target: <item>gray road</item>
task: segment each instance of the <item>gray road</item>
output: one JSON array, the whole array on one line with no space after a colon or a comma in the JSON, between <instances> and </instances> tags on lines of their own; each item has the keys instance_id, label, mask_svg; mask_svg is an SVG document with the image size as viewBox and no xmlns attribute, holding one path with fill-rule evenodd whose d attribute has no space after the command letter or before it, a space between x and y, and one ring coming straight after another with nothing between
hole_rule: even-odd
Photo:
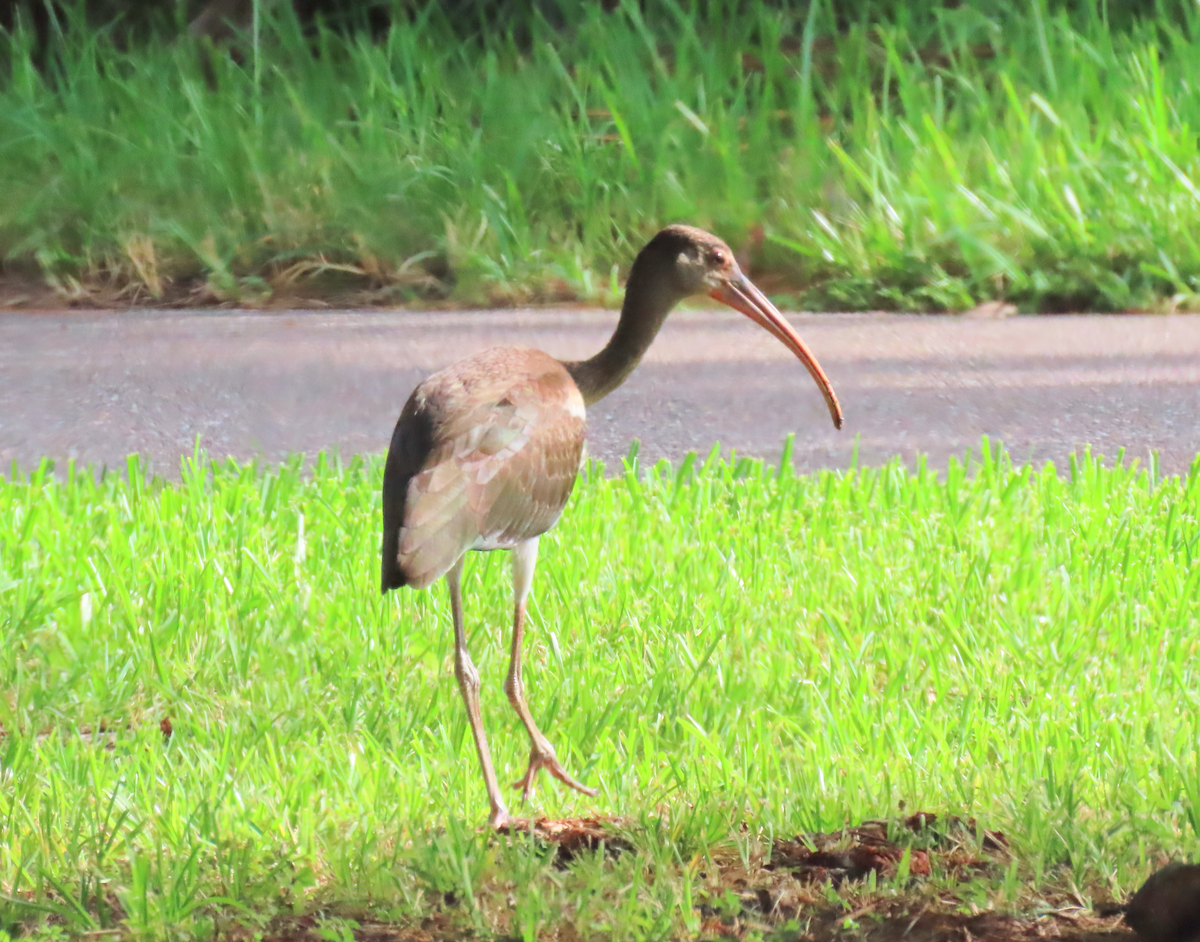
<instances>
[{"instance_id":1,"label":"gray road","mask_svg":"<svg viewBox=\"0 0 1200 942\"><path fill-rule=\"evenodd\" d=\"M836 433L808 375L777 342L735 313L697 311L676 313L632 379L589 413L591 453L609 462L626 453L630 439L641 438L643 455L677 458L690 449L706 451L716 440L743 453L775 459L786 432L795 431L798 467L847 467L856 446L864 463L925 453L936 466L978 444L981 434L1003 440L1016 458L1060 463L1085 444L1111 457L1122 447L1143 460L1156 449L1166 470L1184 471L1200 448L1200 316L1024 317L996 320L880 315L795 315L793 323L824 364L845 407L846 427ZM407 393L424 375L473 350L496 344L524 343L566 358L585 357L602 345L615 320L614 312L537 310L470 313L65 312L0 314L0 463L28 467L43 456L114 466L135 450L151 457L155 470L172 475L198 435L210 454L275 459L289 452L337 448L344 454L382 452Z\"/></svg>"}]
</instances>

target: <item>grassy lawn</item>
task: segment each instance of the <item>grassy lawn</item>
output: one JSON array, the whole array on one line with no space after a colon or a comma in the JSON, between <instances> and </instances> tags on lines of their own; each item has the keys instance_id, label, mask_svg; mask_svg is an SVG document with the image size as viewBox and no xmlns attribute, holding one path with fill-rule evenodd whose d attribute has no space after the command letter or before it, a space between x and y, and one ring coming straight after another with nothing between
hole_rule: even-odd
<instances>
[{"instance_id":1,"label":"grassy lawn","mask_svg":"<svg viewBox=\"0 0 1200 942\"><path fill-rule=\"evenodd\" d=\"M529 815L602 815L620 854L581 853L568 863L533 838L495 839L479 831L487 806L452 668L452 635L445 591L377 593L379 459L269 467L188 462L180 484L148 479L131 460L127 475L42 471L0 480L0 929L56 936L111 928L144 939L207 937L219 929L248 938L284 915L305 920L312 937L338 942L372 919L437 935L629 939L713 937L712 918L748 937L794 932L832 910L841 924L900 905L1032 913L1067 899L1077 906L1132 890L1165 857L1200 853L1200 459L1184 479L1083 458L1069 468L1019 469L985 440L982 460L938 470L889 466L797 476L748 460L710 460L584 476L559 527L543 541L526 647L528 693L535 716L573 772L602 791L593 801L545 782ZM774 841L880 818L894 822L916 810L973 817L963 846L982 854L986 830L1003 830L1010 852L966 878L937 864L919 879L907 853L899 869L838 887L822 879L751 918L752 900L802 886L785 872L764 870ZM464 581L472 653L484 678L484 716L502 781L519 778L528 753L523 731L501 692L510 612L506 554L474 554Z\"/></svg>"},{"instance_id":2,"label":"grassy lawn","mask_svg":"<svg viewBox=\"0 0 1200 942\"><path fill-rule=\"evenodd\" d=\"M29 32L0 35L0 256L12 269L35 269L68 297L118 302L294 300L336 289L375 304L434 298L460 303L613 298L626 264L647 237L670 220L710 227L748 255L757 277L794 307L956 310L1001 297L1026 310L1194 309L1200 307L1200 11L1193 2L1159 3L1154 14L1111 29L1105 3L1077 3L1073 14L1044 4L899 5L896 16L838 24L825 3L787 11L663 0L643 15L633 3L606 14L592 2L567 27L552 30L539 19L465 40L431 2L416 18L398 17L385 35L302 31L285 12L267 19L235 59L217 56L209 82L197 50L184 41L124 44L67 16L42 68Z\"/></svg>"}]
</instances>

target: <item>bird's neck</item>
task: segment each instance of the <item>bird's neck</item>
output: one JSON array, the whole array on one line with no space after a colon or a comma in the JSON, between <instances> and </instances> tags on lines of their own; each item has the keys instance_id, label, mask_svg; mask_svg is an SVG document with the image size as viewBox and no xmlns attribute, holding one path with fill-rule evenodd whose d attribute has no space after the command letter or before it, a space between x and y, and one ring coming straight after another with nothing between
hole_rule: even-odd
<instances>
[{"instance_id":1,"label":"bird's neck","mask_svg":"<svg viewBox=\"0 0 1200 942\"><path fill-rule=\"evenodd\" d=\"M616 328L606 346L590 359L564 364L580 391L585 403L589 405L605 397L622 384L638 364L656 336L670 311L681 298L636 261L628 281L622 311Z\"/></svg>"}]
</instances>

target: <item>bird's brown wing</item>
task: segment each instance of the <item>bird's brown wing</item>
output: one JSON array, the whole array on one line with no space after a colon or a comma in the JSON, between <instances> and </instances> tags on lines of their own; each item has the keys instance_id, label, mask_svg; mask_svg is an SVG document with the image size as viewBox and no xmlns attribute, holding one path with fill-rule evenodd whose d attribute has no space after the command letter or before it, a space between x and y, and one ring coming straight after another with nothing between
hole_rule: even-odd
<instances>
[{"instance_id":1,"label":"bird's brown wing","mask_svg":"<svg viewBox=\"0 0 1200 942\"><path fill-rule=\"evenodd\" d=\"M466 550L510 547L545 532L556 522L572 490L584 452L584 417L582 399L567 373L551 358L528 351L526 359L494 377L477 362L475 373L465 377L463 368L432 377L415 392L410 427L419 431L422 415L429 416L431 446L420 470L408 477L394 552L395 569L408 586L424 587L446 572ZM385 531L385 591L388 548Z\"/></svg>"}]
</instances>

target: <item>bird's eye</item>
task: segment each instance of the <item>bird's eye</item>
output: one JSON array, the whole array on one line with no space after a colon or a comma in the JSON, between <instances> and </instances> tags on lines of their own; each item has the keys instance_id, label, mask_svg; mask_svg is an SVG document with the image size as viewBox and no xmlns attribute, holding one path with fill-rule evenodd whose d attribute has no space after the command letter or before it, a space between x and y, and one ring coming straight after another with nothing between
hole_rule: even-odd
<instances>
[{"instance_id":1,"label":"bird's eye","mask_svg":"<svg viewBox=\"0 0 1200 942\"><path fill-rule=\"evenodd\" d=\"M710 253L708 261L713 267L723 266L726 260L723 252L719 250L714 250Z\"/></svg>"}]
</instances>

